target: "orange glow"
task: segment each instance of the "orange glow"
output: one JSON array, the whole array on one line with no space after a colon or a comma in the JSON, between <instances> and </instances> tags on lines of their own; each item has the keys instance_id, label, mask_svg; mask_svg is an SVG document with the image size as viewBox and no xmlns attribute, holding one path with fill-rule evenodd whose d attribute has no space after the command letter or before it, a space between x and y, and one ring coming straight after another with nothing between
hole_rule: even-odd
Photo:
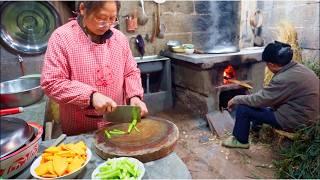
<instances>
[{"instance_id":1,"label":"orange glow","mask_svg":"<svg viewBox=\"0 0 320 180\"><path fill-rule=\"evenodd\" d=\"M235 72L234 68L230 65L229 65L224 69L223 76L223 82L224 84L228 84L230 82L227 80L231 79L234 79L235 77Z\"/></svg>"}]
</instances>

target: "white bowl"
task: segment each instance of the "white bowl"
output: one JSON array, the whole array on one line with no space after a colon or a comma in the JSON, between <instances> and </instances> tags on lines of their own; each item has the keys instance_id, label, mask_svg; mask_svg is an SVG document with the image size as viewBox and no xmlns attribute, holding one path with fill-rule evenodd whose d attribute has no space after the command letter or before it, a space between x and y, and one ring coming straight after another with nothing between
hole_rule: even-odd
<instances>
[{"instance_id":1,"label":"white bowl","mask_svg":"<svg viewBox=\"0 0 320 180\"><path fill-rule=\"evenodd\" d=\"M84 164L76 171L75 171L72 173L67 174L63 176L61 176L54 178L45 178L37 175L35 171L35 170L40 164L42 156L38 157L32 164L30 168L30 172L33 177L39 179L74 179L84 168L88 163L90 160L92 156L92 154L91 150L87 147L86 154L87 152L87 158Z\"/></svg>"},{"instance_id":2,"label":"white bowl","mask_svg":"<svg viewBox=\"0 0 320 180\"><path fill-rule=\"evenodd\" d=\"M91 179L101 179L95 176L99 173L100 166L101 167L108 161L118 161L126 158L130 161L137 165L139 170L140 170L140 175L136 178L139 180L141 180L145 173L145 169L143 163L137 159L129 157L118 157L120 158L115 158L109 159L106 161L98 165L93 172L91 176Z\"/></svg>"},{"instance_id":3,"label":"white bowl","mask_svg":"<svg viewBox=\"0 0 320 180\"><path fill-rule=\"evenodd\" d=\"M184 50L186 54L193 54L194 53L194 49L189 49L185 48Z\"/></svg>"},{"instance_id":4,"label":"white bowl","mask_svg":"<svg viewBox=\"0 0 320 180\"><path fill-rule=\"evenodd\" d=\"M182 44L182 47L186 49L194 49L194 45L192 44Z\"/></svg>"}]
</instances>

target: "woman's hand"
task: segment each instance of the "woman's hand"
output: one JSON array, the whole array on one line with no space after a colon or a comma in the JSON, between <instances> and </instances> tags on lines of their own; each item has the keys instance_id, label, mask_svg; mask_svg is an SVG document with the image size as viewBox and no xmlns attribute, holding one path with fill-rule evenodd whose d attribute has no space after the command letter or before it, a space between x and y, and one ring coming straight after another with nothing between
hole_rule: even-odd
<instances>
[{"instance_id":1,"label":"woman's hand","mask_svg":"<svg viewBox=\"0 0 320 180\"><path fill-rule=\"evenodd\" d=\"M136 106L140 107L141 113L141 117L143 117L147 115L148 114L148 110L145 103L142 101L141 100L141 99L137 97L134 97L130 99L130 105Z\"/></svg>"},{"instance_id":2,"label":"woman's hand","mask_svg":"<svg viewBox=\"0 0 320 180\"><path fill-rule=\"evenodd\" d=\"M98 113L112 112L114 111L117 105L115 101L114 101L110 98L98 92L95 92L93 95L92 100L92 104L95 109Z\"/></svg>"}]
</instances>

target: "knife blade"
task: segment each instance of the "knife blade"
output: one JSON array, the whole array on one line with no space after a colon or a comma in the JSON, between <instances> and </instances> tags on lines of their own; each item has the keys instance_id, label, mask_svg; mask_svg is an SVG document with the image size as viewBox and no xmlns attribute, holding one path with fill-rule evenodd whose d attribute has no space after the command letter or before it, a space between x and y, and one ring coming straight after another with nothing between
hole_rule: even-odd
<instances>
[{"instance_id":1,"label":"knife blade","mask_svg":"<svg viewBox=\"0 0 320 180\"><path fill-rule=\"evenodd\" d=\"M122 105L118 105L115 110L115 111L109 113L105 113L103 116L103 119L113 123L129 123L134 119L136 119L138 123L141 119L140 113L140 109L138 106Z\"/></svg>"}]
</instances>

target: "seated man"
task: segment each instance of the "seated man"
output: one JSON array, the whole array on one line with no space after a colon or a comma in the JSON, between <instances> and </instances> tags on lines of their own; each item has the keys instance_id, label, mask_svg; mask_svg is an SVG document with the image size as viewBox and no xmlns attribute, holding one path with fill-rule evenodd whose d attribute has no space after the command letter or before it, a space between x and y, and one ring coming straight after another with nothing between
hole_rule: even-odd
<instances>
[{"instance_id":1,"label":"seated man","mask_svg":"<svg viewBox=\"0 0 320 180\"><path fill-rule=\"evenodd\" d=\"M233 135L221 143L223 146L237 148L249 148L249 144L248 140L250 128L250 122L252 122L252 128L256 128L262 125L263 123L268 124L275 128L292 132L305 125L307 125L316 120L317 116L319 116L319 79L314 72L302 65L292 61L293 52L290 45L276 41L267 45L262 54L262 60L266 62L267 67L274 73L274 76L270 82L269 85L254 94L248 95L241 95L233 97L228 103L229 111L234 105L238 105L236 112L236 119L233 131Z\"/></svg>"}]
</instances>

